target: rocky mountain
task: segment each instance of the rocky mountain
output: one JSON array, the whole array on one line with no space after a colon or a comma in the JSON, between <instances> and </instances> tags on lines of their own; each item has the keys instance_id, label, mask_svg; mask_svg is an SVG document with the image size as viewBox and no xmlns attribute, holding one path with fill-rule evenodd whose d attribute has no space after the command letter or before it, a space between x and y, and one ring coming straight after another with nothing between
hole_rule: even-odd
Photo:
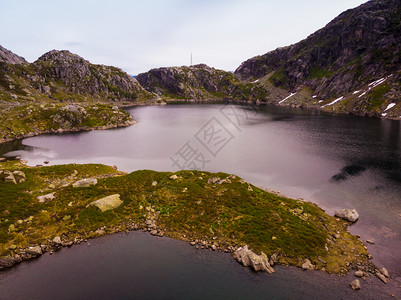
<instances>
[{"instance_id":1,"label":"rocky mountain","mask_svg":"<svg viewBox=\"0 0 401 300\"><path fill-rule=\"evenodd\" d=\"M24 58L19 56L15 54L9 50L5 48L0 45L0 62L2 62L12 64L20 64L27 63L27 62Z\"/></svg>"},{"instance_id":2,"label":"rocky mountain","mask_svg":"<svg viewBox=\"0 0 401 300\"><path fill-rule=\"evenodd\" d=\"M141 85L146 89L157 94L165 99L209 100L218 100L229 99L250 101L264 99L267 95L265 90L261 87L250 83L241 82L236 76L229 72L212 68L204 64L193 65L195 66L168 67L153 69L145 73L139 74L136 78Z\"/></svg>"},{"instance_id":3,"label":"rocky mountain","mask_svg":"<svg viewBox=\"0 0 401 300\"><path fill-rule=\"evenodd\" d=\"M136 104L148 101L157 97L156 95L147 91L140 86L136 79L116 67L92 64L81 57L68 51L59 51L53 50L43 55L33 63L28 63L22 58L1 47L0 52L0 101L4 104L10 103L45 102L110 102L122 104Z\"/></svg>"},{"instance_id":4,"label":"rocky mountain","mask_svg":"<svg viewBox=\"0 0 401 300\"><path fill-rule=\"evenodd\" d=\"M298 43L290 46L284 47L250 59L241 64L235 73L241 80L252 81L258 80L259 84L270 88L275 87L281 91L279 97L276 91L268 96L269 101L286 105L310 106L325 110L336 112L348 112L360 115L385 116L399 119L401 115L401 0L372 0L356 8L345 11L324 27ZM287 91L288 98L280 98L283 90Z\"/></svg>"}]
</instances>

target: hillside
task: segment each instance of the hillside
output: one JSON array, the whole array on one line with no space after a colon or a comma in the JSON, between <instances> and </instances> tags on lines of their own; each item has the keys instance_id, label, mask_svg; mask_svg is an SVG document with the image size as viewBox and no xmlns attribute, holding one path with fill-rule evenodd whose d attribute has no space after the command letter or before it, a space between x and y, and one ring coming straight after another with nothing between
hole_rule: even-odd
<instances>
[{"instance_id":1,"label":"hillside","mask_svg":"<svg viewBox=\"0 0 401 300\"><path fill-rule=\"evenodd\" d=\"M0 51L0 105L18 104L30 102L36 103L41 102L114 102L120 104L138 104L155 98L155 95L144 90L134 78L116 67L92 64L81 57L66 50L62 51L53 50L43 55L33 63L28 63L22 58L1 46Z\"/></svg>"},{"instance_id":2,"label":"hillside","mask_svg":"<svg viewBox=\"0 0 401 300\"><path fill-rule=\"evenodd\" d=\"M262 100L267 96L266 91L262 88L251 83L244 83L237 79L232 73L225 71L212 68L204 64L194 65L195 66L168 67L153 69L145 73L141 73L136 77L139 83L147 90L158 94L166 99L209 100L219 100L230 99L247 101Z\"/></svg>"},{"instance_id":3,"label":"hillside","mask_svg":"<svg viewBox=\"0 0 401 300\"><path fill-rule=\"evenodd\" d=\"M254 57L242 63L234 73L242 80L251 81L259 80L260 85L287 91L287 96L295 94L285 100L276 92L270 93L269 101L286 105L307 106L335 112L347 112L359 115L382 116L399 119L401 115L401 0L372 0L354 9L345 11L324 27L298 43L290 46L277 49L260 56Z\"/></svg>"}]
</instances>

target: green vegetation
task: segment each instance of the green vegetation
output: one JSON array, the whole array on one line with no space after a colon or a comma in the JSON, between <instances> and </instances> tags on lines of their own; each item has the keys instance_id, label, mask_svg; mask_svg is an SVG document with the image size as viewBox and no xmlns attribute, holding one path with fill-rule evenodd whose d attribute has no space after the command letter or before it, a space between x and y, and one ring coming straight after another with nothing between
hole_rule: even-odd
<instances>
[{"instance_id":1,"label":"green vegetation","mask_svg":"<svg viewBox=\"0 0 401 300\"><path fill-rule=\"evenodd\" d=\"M275 85L277 87L284 87L286 82L286 78L285 71L282 69L278 69L280 70L275 71L271 77L270 76L269 81Z\"/></svg>"},{"instance_id":2,"label":"green vegetation","mask_svg":"<svg viewBox=\"0 0 401 300\"><path fill-rule=\"evenodd\" d=\"M0 114L0 141L9 140L17 138L21 138L29 134L37 134L49 132L78 131L99 128L107 128L121 126L127 126L132 124L132 118L128 113L112 106L103 104L91 105L71 104L67 105L61 104L45 104L40 105L25 105L16 107L12 107Z\"/></svg>"},{"instance_id":3,"label":"green vegetation","mask_svg":"<svg viewBox=\"0 0 401 300\"><path fill-rule=\"evenodd\" d=\"M391 87L389 84L382 84L384 85L380 85L372 90L367 94L367 99L369 103L368 105L368 109L376 111L384 102L385 100L383 96L390 91Z\"/></svg>"},{"instance_id":4,"label":"green vegetation","mask_svg":"<svg viewBox=\"0 0 401 300\"><path fill-rule=\"evenodd\" d=\"M15 162L0 163L0 169L23 171L26 175L26 181L18 184L0 182L0 255L16 254L19 250L30 246L49 243L55 236L61 236L64 241L73 241L76 237L85 238L127 229L129 224L135 223L140 228L146 228L145 222L152 211L156 217L158 230L162 230L166 236L190 241L199 240L209 241L218 244L219 249L229 249L247 244L256 252L264 251L268 256L278 252L280 263L299 266L305 258L309 258L318 268L324 268L330 272L341 273L348 269L349 263L365 263L367 254L361 242L347 232L347 223L326 214L314 204L308 202L286 198L262 190L233 175L222 173L213 174L199 171L180 171L175 173L177 179L170 179L172 173L143 170L123 175L110 167L94 164L78 165L72 164L66 165L30 168ZM123 204L113 210L102 212L87 204L98 199L113 194L119 194ZM88 187L75 188L70 185L81 178L98 177L98 184ZM40 203L36 197L55 192L55 199ZM213 177L219 177L223 182L209 185L208 180ZM99 233L99 228L105 232Z\"/></svg>"}]
</instances>

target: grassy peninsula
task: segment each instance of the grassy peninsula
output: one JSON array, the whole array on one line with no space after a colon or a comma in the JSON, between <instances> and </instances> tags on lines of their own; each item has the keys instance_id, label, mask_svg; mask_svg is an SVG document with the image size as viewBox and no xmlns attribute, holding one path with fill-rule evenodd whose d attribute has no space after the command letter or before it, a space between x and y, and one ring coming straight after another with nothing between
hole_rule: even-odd
<instances>
[{"instance_id":1,"label":"grassy peninsula","mask_svg":"<svg viewBox=\"0 0 401 300\"><path fill-rule=\"evenodd\" d=\"M361 242L347 231L348 222L328 215L316 205L305 201L291 199L267 192L254 186L234 175L196 171L158 172L148 170L136 171L128 174L120 172L109 166L94 164L79 165L75 164L39 167L28 167L17 161L8 161L0 163L3 176L0 181L0 259L17 257L16 263L36 255L29 250L39 246L41 251L52 251L61 245L68 246L86 239L121 231L142 229L150 231L153 235L166 236L187 241L198 247L231 252L246 244L256 253L264 252L268 257L275 255L277 263L299 266L308 258L317 269L341 275L354 266L368 264L368 254ZM120 204L114 208L103 211L90 203L107 196L119 194ZM20 170L26 177L18 183L6 182L4 175L6 170L18 175ZM90 185L78 186L74 183L85 178L92 178Z\"/></svg>"}]
</instances>

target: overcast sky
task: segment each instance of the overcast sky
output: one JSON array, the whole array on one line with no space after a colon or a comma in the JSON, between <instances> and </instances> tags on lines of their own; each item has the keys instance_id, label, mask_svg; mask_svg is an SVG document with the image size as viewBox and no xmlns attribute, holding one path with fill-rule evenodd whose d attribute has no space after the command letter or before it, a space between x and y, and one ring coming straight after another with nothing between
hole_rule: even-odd
<instances>
[{"instance_id":1,"label":"overcast sky","mask_svg":"<svg viewBox=\"0 0 401 300\"><path fill-rule=\"evenodd\" d=\"M32 62L44 53L53 49L61 50L66 49L83 57L93 63L117 66L131 74L137 74L157 67L189 65L192 51L194 64L205 63L216 68L233 71L246 59L265 53L278 47L289 45L304 39L310 34L324 26L343 11L360 5L367 0L179 0L70 0L66 1L22 0L0 0L0 45Z\"/></svg>"}]
</instances>

